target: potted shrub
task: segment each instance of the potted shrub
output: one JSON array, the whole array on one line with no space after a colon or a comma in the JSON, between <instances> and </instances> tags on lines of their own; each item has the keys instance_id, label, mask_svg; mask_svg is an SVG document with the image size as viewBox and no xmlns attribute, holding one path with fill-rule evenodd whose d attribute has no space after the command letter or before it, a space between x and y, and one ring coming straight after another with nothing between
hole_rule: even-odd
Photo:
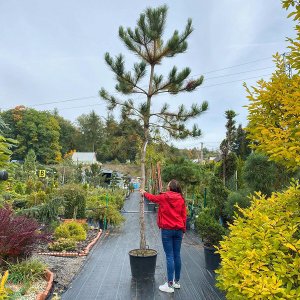
<instances>
[{"instance_id":1,"label":"potted shrub","mask_svg":"<svg viewBox=\"0 0 300 300\"><path fill-rule=\"evenodd\" d=\"M107 229L107 225L111 225L116 226L120 225L124 220L124 218L119 210L123 207L124 200L120 198L124 198L125 195L115 191L110 195L106 194L98 195L92 195L88 196L87 201L87 205L86 214L89 224L98 227L102 229Z\"/></svg>"},{"instance_id":2,"label":"potted shrub","mask_svg":"<svg viewBox=\"0 0 300 300\"><path fill-rule=\"evenodd\" d=\"M191 119L197 117L209 107L206 101L199 105L194 103L189 111L181 104L177 110L170 109L168 104L164 104L157 110L159 103L155 103L155 111L152 104L154 96L164 93L171 95L193 91L202 84L203 77L189 79L190 69L186 68L178 72L174 65L167 78L155 73L155 68L161 64L163 59L173 57L187 49L187 38L193 31L191 18L189 19L185 28L181 34L176 30L168 41L163 42L163 36L167 12L167 5L153 9L148 7L140 16L135 29L119 27L119 36L127 48L137 56L140 60L134 67L132 72L125 71L124 58L122 54L114 58L108 53L105 54L105 61L116 76L117 83L116 88L117 92L128 99L117 98L107 92L103 87L100 91L100 95L107 103L107 107L110 111L117 107L122 109L122 118L132 118L139 121L143 128L143 133L141 137L141 189L145 189L145 162L147 146L150 140L150 132L164 131L174 138L181 139L200 136L201 132L195 124L192 129L188 129L185 124ZM157 252L147 246L145 234L144 205L144 200L141 196L140 203L140 247L129 252L133 278L139 278L150 277L154 275ZM132 95L139 95L137 99L133 100ZM148 70L149 78L145 79Z\"/></svg>"},{"instance_id":3,"label":"potted shrub","mask_svg":"<svg viewBox=\"0 0 300 300\"><path fill-rule=\"evenodd\" d=\"M222 237L226 232L224 227L215 218L212 214L210 210L205 209L196 216L195 221L195 227L196 231L202 238L204 242L204 250L206 269L213 270L217 269L220 263L220 257L218 253L216 248L219 244L222 239Z\"/></svg>"}]
</instances>

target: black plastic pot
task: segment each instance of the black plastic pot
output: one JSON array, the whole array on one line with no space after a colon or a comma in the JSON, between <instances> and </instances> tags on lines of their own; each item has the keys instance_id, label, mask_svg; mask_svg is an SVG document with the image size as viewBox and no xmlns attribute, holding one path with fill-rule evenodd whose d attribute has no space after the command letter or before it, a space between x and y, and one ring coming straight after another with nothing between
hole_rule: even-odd
<instances>
[{"instance_id":1,"label":"black plastic pot","mask_svg":"<svg viewBox=\"0 0 300 300\"><path fill-rule=\"evenodd\" d=\"M204 252L206 269L215 271L219 266L221 261L220 255L217 253L215 252L217 251L216 249L212 247L204 246Z\"/></svg>"},{"instance_id":2,"label":"black plastic pot","mask_svg":"<svg viewBox=\"0 0 300 300\"><path fill-rule=\"evenodd\" d=\"M149 211L153 211L153 213L156 209L155 205L157 204L150 202L147 204L148 210Z\"/></svg>"},{"instance_id":3,"label":"black plastic pot","mask_svg":"<svg viewBox=\"0 0 300 300\"><path fill-rule=\"evenodd\" d=\"M152 249L140 250L142 249L134 249L130 251L129 252L130 262L132 277L137 280L141 280L153 278L155 273L157 255L157 251Z\"/></svg>"},{"instance_id":4,"label":"black plastic pot","mask_svg":"<svg viewBox=\"0 0 300 300\"><path fill-rule=\"evenodd\" d=\"M186 229L189 230L191 229L190 217L187 217L186 224Z\"/></svg>"}]
</instances>

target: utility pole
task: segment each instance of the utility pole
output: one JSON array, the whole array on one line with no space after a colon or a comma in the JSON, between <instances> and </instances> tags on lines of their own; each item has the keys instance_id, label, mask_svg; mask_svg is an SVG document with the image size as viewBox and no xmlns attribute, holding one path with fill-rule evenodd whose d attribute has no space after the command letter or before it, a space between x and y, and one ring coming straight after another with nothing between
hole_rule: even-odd
<instances>
[{"instance_id":1,"label":"utility pole","mask_svg":"<svg viewBox=\"0 0 300 300\"><path fill-rule=\"evenodd\" d=\"M203 142L201 142L200 155L200 164L203 164Z\"/></svg>"}]
</instances>

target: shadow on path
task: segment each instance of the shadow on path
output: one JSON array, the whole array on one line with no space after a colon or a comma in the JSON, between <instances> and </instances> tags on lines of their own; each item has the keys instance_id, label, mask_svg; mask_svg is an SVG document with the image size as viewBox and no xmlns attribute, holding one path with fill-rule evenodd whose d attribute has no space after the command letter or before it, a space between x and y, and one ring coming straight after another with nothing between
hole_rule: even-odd
<instances>
[{"instance_id":1,"label":"shadow on path","mask_svg":"<svg viewBox=\"0 0 300 300\"><path fill-rule=\"evenodd\" d=\"M139 193L135 191L125 203L124 210L132 213L124 213L126 220L121 228L111 230L109 234L104 235L92 250L83 268L73 281L70 287L62 296L62 300L93 300L97 299L106 300L152 300L156 299L209 300L225 299L219 291L214 287L215 281L214 274L204 268L204 254L201 241L192 232L188 232L184 238L181 252L182 260L181 289L175 290L175 294L167 294L159 291L158 286L166 281L166 271L165 258L161 242L160 232L156 224L156 213L145 213L146 227L146 238L150 247L158 251L155 279L152 280L140 282L132 280L128 252L132 249L139 248L139 214L133 211L138 211Z\"/></svg>"}]
</instances>

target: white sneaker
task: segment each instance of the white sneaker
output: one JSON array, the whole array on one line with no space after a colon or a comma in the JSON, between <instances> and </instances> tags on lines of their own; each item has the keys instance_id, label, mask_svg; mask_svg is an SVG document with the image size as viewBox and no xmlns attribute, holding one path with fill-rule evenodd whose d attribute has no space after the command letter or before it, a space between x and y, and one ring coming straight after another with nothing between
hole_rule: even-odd
<instances>
[{"instance_id":1,"label":"white sneaker","mask_svg":"<svg viewBox=\"0 0 300 300\"><path fill-rule=\"evenodd\" d=\"M165 292L170 293L174 293L174 289L173 285L171 288L168 284L168 282L167 282L164 284L159 286L159 290Z\"/></svg>"},{"instance_id":2,"label":"white sneaker","mask_svg":"<svg viewBox=\"0 0 300 300\"><path fill-rule=\"evenodd\" d=\"M179 281L177 282L174 281L173 286L173 288L178 289L180 289L180 285Z\"/></svg>"}]
</instances>

